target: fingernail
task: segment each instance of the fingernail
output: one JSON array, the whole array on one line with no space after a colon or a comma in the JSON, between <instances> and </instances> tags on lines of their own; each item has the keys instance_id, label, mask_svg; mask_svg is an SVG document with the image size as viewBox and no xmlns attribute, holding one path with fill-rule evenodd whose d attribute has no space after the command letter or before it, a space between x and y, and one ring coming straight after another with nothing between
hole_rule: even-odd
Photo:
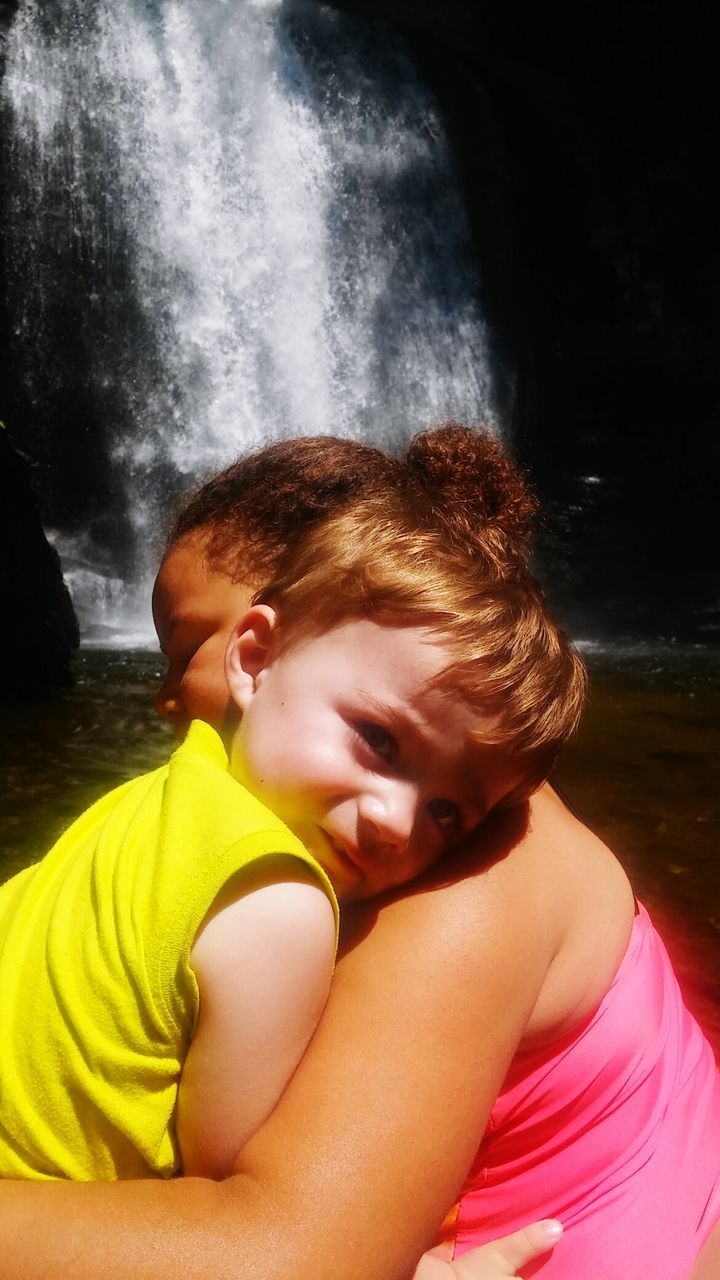
<instances>
[{"instance_id":1,"label":"fingernail","mask_svg":"<svg viewBox=\"0 0 720 1280\"><path fill-rule=\"evenodd\" d=\"M557 1220L550 1219L544 1220L540 1224L543 1228L546 1235L551 1241L555 1242L560 1239L563 1233L563 1225Z\"/></svg>"}]
</instances>

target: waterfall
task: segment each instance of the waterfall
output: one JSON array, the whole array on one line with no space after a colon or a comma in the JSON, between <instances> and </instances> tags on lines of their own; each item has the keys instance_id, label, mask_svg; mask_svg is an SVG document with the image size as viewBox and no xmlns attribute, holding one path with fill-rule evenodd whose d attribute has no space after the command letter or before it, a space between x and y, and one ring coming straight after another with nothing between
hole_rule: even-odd
<instances>
[{"instance_id":1,"label":"waterfall","mask_svg":"<svg viewBox=\"0 0 720 1280\"><path fill-rule=\"evenodd\" d=\"M446 417L496 423L492 370L467 222L439 114L402 42L381 28L306 0L23 0L8 35L2 93L10 140L6 154L9 287L15 339L29 401L50 424L58 396L73 399L72 375L79 361L97 443L123 499L125 551L116 557L110 537L101 553L92 530L60 530L57 541L83 621L116 623L146 591L169 496L268 437L329 432L397 445L420 427Z\"/></svg>"}]
</instances>

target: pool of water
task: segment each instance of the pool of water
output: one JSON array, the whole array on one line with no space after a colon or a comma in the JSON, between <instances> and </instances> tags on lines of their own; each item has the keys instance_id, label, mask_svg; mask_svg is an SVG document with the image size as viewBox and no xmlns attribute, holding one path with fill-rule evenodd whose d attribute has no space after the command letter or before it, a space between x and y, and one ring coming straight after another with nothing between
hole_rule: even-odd
<instances>
[{"instance_id":1,"label":"pool of water","mask_svg":"<svg viewBox=\"0 0 720 1280\"><path fill-rule=\"evenodd\" d=\"M720 650L711 647L629 645L625 646L588 646L584 652L591 674L590 699L578 739L562 756L556 777L582 817L616 853L627 870L638 897L647 905L669 948L689 1004L705 1028L720 1059Z\"/></svg>"},{"instance_id":2,"label":"pool of water","mask_svg":"<svg viewBox=\"0 0 720 1280\"><path fill-rule=\"evenodd\" d=\"M578 740L563 755L556 777L579 813L615 851L627 869L637 893L651 911L667 941L690 1004L720 1052L720 651L701 646L584 645L592 681L589 705ZM171 732L152 712L152 692L163 670L163 657L148 650L82 650L76 661L76 685L53 699L4 711L0 766L4 790L0 807L0 879L37 858L82 809L114 785L161 762L173 747Z\"/></svg>"}]
</instances>

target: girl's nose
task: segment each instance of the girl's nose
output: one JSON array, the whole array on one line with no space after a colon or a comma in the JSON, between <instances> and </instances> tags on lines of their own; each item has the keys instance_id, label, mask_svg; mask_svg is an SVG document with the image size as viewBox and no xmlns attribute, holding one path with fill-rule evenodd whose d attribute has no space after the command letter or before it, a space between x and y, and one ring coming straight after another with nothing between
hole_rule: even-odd
<instances>
[{"instance_id":1,"label":"girl's nose","mask_svg":"<svg viewBox=\"0 0 720 1280\"><path fill-rule=\"evenodd\" d=\"M171 721L176 719L181 708L181 699L175 682L165 678L156 696L154 704L155 710L160 716Z\"/></svg>"},{"instance_id":2,"label":"girl's nose","mask_svg":"<svg viewBox=\"0 0 720 1280\"><path fill-rule=\"evenodd\" d=\"M403 852L409 843L415 823L417 803L414 787L392 781L388 786L364 793L359 797L358 810L361 827L370 843L385 846L394 851Z\"/></svg>"}]
</instances>

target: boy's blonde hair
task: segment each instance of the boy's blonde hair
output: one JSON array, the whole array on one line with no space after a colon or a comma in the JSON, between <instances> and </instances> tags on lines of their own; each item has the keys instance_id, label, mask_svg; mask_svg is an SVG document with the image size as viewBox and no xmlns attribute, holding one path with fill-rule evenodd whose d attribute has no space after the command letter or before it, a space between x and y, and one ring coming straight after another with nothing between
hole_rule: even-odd
<instances>
[{"instance_id":1,"label":"boy's blonde hair","mask_svg":"<svg viewBox=\"0 0 720 1280\"><path fill-rule=\"evenodd\" d=\"M493 440L464 428L448 426L416 438L408 456L412 463L394 486L383 486L352 502L311 529L281 564L275 578L256 598L279 610L279 644L289 644L360 616L387 624L423 627L437 634L451 658L434 685L497 717L494 729L483 733L483 742L528 759L528 791L545 779L559 748L578 726L587 682L583 662L550 614L543 593L527 565L527 534L534 504L522 480ZM487 489L493 468L496 513L488 515Z\"/></svg>"}]
</instances>

